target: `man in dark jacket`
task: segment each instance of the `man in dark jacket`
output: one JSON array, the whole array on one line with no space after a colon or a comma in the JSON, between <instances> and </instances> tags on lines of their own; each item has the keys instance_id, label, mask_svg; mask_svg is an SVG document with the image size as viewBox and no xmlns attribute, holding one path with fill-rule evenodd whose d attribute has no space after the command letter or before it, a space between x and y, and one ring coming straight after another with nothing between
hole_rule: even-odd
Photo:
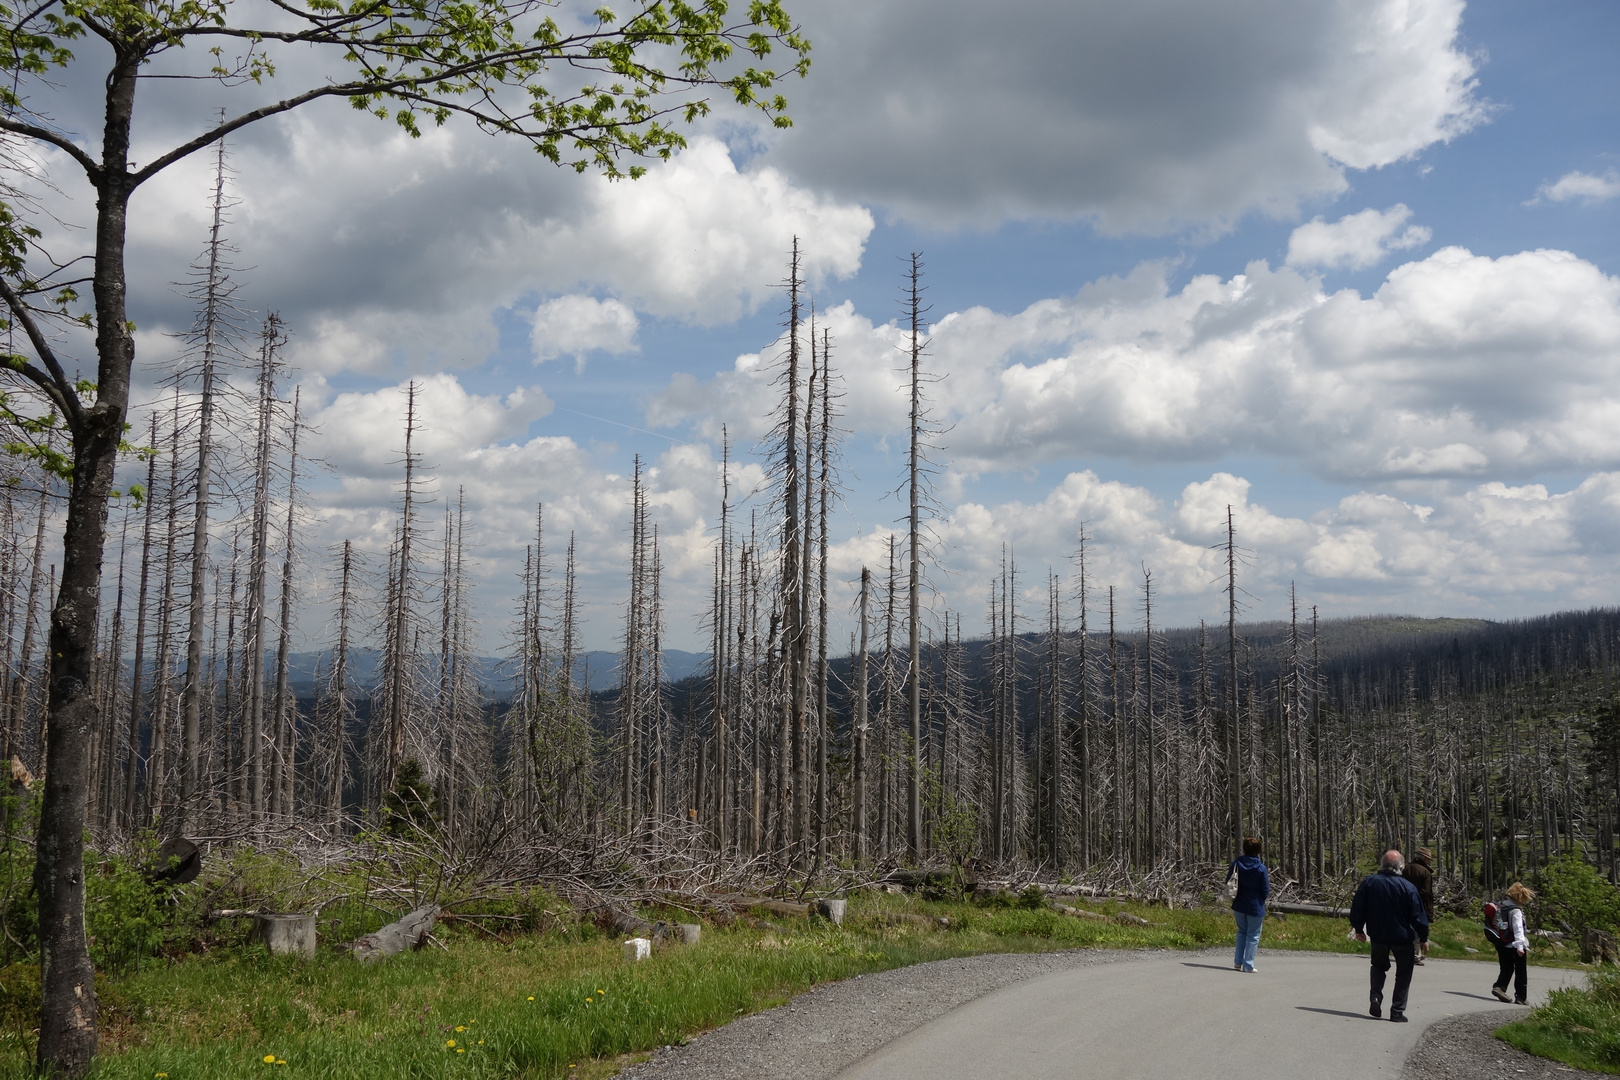
<instances>
[{"instance_id":1,"label":"man in dark jacket","mask_svg":"<svg viewBox=\"0 0 1620 1080\"><path fill-rule=\"evenodd\" d=\"M1434 917L1434 898L1430 851L1426 848L1419 847L1405 867L1402 874L1418 891L1427 918L1432 927ZM1416 964L1423 965L1425 961L1422 953L1415 957Z\"/></svg>"},{"instance_id":2,"label":"man in dark jacket","mask_svg":"<svg viewBox=\"0 0 1620 1080\"><path fill-rule=\"evenodd\" d=\"M1377 874L1367 876L1359 885L1351 905L1349 920L1357 941L1372 941L1370 1015L1380 1018L1385 979L1392 954L1397 968L1389 1019L1395 1022L1407 1022L1405 1012L1418 942L1427 949L1429 922L1417 889L1401 875L1406 862L1399 851L1391 850L1384 854Z\"/></svg>"}]
</instances>

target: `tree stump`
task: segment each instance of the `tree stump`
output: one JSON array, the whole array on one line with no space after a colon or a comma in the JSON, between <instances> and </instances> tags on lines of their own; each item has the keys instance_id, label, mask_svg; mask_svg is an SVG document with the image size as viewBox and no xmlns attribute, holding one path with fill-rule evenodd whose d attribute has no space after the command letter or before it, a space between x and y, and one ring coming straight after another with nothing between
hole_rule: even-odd
<instances>
[{"instance_id":1,"label":"tree stump","mask_svg":"<svg viewBox=\"0 0 1620 1080\"><path fill-rule=\"evenodd\" d=\"M647 959L651 956L652 944L651 940L641 937L637 937L623 941L623 951L625 962L636 963Z\"/></svg>"},{"instance_id":2,"label":"tree stump","mask_svg":"<svg viewBox=\"0 0 1620 1080\"><path fill-rule=\"evenodd\" d=\"M1620 948L1617 944L1615 935L1605 931L1593 928L1588 928L1583 932L1581 944L1581 958L1583 963L1603 963L1620 964Z\"/></svg>"},{"instance_id":3,"label":"tree stump","mask_svg":"<svg viewBox=\"0 0 1620 1080\"><path fill-rule=\"evenodd\" d=\"M312 914L260 915L254 917L253 936L264 943L271 955L295 955L307 959L314 959L316 944L316 916Z\"/></svg>"},{"instance_id":4,"label":"tree stump","mask_svg":"<svg viewBox=\"0 0 1620 1080\"><path fill-rule=\"evenodd\" d=\"M404 917L372 933L347 944L361 962L373 963L408 950L420 949L438 918L439 908L435 905L427 905L414 910Z\"/></svg>"},{"instance_id":5,"label":"tree stump","mask_svg":"<svg viewBox=\"0 0 1620 1080\"><path fill-rule=\"evenodd\" d=\"M815 905L816 913L837 926L841 926L844 921L847 909L847 900L842 898L825 898L817 901Z\"/></svg>"}]
</instances>

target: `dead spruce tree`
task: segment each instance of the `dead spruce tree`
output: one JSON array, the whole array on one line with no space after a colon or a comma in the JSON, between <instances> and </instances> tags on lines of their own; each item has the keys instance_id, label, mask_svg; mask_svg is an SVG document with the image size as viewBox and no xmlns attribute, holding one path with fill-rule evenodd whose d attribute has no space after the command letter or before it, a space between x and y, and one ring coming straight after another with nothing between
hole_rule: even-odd
<instances>
[{"instance_id":1,"label":"dead spruce tree","mask_svg":"<svg viewBox=\"0 0 1620 1080\"><path fill-rule=\"evenodd\" d=\"M195 356L199 388L195 451L186 651L181 696L181 779L173 830L184 834L202 799L201 726L204 689L204 642L210 538L210 511L214 494L214 428L220 364L237 360L241 332L239 313L235 304L237 289L229 257L233 252L224 235L228 205L225 139L216 143L210 231L203 257L192 265L191 294L199 309L189 337Z\"/></svg>"}]
</instances>

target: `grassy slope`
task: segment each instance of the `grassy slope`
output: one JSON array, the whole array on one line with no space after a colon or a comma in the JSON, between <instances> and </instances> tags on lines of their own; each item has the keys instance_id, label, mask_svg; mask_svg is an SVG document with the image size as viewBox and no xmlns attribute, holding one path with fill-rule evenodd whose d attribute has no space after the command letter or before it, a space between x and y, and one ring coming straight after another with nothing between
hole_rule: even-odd
<instances>
[{"instance_id":1,"label":"grassy slope","mask_svg":"<svg viewBox=\"0 0 1620 1080\"><path fill-rule=\"evenodd\" d=\"M845 928L785 919L781 930L708 927L699 947L663 951L642 965L623 964L617 940L573 931L499 941L451 930L447 952L431 948L370 968L327 950L308 965L268 956L256 948L225 949L206 957L155 965L103 985L106 1032L96 1077L183 1080L277 1075L328 1078L531 1078L608 1075L622 1055L646 1051L777 1003L817 983L934 959L983 953L1087 947L1194 948L1228 944L1232 933L1230 914L1219 909L1179 910L1104 902L1087 905L1103 912L1128 911L1152 921L1151 927L1080 919L1045 910L928 903L909 898L871 895L855 899ZM1366 948L1346 939L1342 920L1274 916L1265 924L1264 947L1356 952ZM1478 936L1474 922L1446 918L1436 927L1434 955L1461 957ZM0 1071L21 1075L30 1049L27 1032L14 1026L0 1036ZM897 911L949 916L949 930L881 926L872 916Z\"/></svg>"},{"instance_id":2,"label":"grassy slope","mask_svg":"<svg viewBox=\"0 0 1620 1080\"><path fill-rule=\"evenodd\" d=\"M1534 1010L1528 1018L1505 1026L1496 1033L1507 1042L1532 1053L1581 1068L1599 1072L1620 1073L1620 972L1611 969L1593 973L1586 988L1554 990L1546 1004Z\"/></svg>"}]
</instances>

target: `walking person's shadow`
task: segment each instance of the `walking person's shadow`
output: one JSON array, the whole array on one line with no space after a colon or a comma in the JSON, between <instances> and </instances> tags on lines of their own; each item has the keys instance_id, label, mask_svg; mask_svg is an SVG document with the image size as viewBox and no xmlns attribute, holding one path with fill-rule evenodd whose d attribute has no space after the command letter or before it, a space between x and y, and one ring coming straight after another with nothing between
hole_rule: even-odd
<instances>
[{"instance_id":1,"label":"walking person's shadow","mask_svg":"<svg viewBox=\"0 0 1620 1080\"><path fill-rule=\"evenodd\" d=\"M1360 1020L1378 1020L1367 1013L1357 1013L1340 1010L1305 1006L1295 1006L1296 1010L1303 1011L1308 1011Z\"/></svg>"}]
</instances>

